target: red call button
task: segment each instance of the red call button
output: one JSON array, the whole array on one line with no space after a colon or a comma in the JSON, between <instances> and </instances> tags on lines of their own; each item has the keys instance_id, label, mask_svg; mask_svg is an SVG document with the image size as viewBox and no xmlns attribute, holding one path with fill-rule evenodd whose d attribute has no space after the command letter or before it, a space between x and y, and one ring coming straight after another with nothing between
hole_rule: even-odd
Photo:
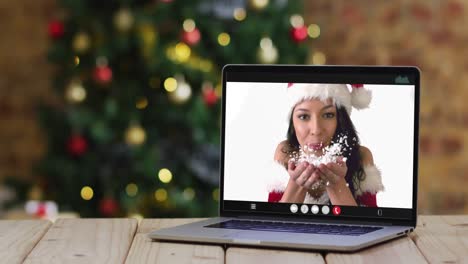
<instances>
[{"instance_id":1,"label":"red call button","mask_svg":"<svg viewBox=\"0 0 468 264\"><path fill-rule=\"evenodd\" d=\"M341 213L341 208L338 206L334 206L332 210L333 214L336 215L340 215Z\"/></svg>"}]
</instances>

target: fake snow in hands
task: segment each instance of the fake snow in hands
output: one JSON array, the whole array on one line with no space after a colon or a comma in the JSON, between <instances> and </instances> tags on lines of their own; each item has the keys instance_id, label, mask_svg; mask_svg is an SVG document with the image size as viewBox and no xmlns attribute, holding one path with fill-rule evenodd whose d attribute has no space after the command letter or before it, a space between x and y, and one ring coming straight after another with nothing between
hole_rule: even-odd
<instances>
[{"instance_id":1,"label":"fake snow in hands","mask_svg":"<svg viewBox=\"0 0 468 264\"><path fill-rule=\"evenodd\" d=\"M347 148L352 148L348 144L346 135L338 137L338 142L332 142L330 145L323 148L322 155L316 155L316 151L310 148L306 145L302 148L299 149L299 153L294 153L290 157L295 163L297 165L303 162L307 162L315 166L319 166L321 164L333 163L337 162L339 157L343 155L343 151L347 151ZM346 156L341 160L346 163ZM353 140L356 141L355 137Z\"/></svg>"},{"instance_id":2,"label":"fake snow in hands","mask_svg":"<svg viewBox=\"0 0 468 264\"><path fill-rule=\"evenodd\" d=\"M358 143L356 138L354 137L350 146L347 141L348 137L345 135L339 135L337 142L331 142L331 144L322 149L322 155L316 155L317 151L306 146L304 148L300 148L298 152L293 152L290 156L290 161L292 161L297 165L305 161L317 167L321 164L324 164L337 162L339 157L343 155L345 150L350 150ZM334 183L334 179L320 179L314 183L311 187L312 191L323 187L327 187ZM346 162L347 158L343 157L341 162ZM345 186L349 187L348 182ZM341 192L341 189L338 191Z\"/></svg>"},{"instance_id":3,"label":"fake snow in hands","mask_svg":"<svg viewBox=\"0 0 468 264\"><path fill-rule=\"evenodd\" d=\"M329 146L325 147L323 150L323 155L317 155L316 156L314 152L306 153L307 152L311 150L311 149L306 146L305 146L299 150L299 155L297 159L295 160L296 164L299 164L303 162L307 162L315 166L319 166L320 164L324 164L337 162L337 158L342 154L342 146L338 143L334 143Z\"/></svg>"}]
</instances>

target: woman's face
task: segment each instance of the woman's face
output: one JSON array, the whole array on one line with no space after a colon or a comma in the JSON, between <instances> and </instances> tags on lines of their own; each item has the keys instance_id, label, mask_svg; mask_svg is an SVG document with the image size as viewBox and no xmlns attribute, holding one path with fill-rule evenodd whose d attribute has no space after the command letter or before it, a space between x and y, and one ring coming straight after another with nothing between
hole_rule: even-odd
<instances>
[{"instance_id":1,"label":"woman's face","mask_svg":"<svg viewBox=\"0 0 468 264\"><path fill-rule=\"evenodd\" d=\"M321 149L329 145L337 127L337 110L331 99L328 99L325 103L317 99L312 99L310 100L306 100L296 105L293 112L293 124L298 141L302 148L307 152L314 152L319 155L323 154Z\"/></svg>"}]
</instances>

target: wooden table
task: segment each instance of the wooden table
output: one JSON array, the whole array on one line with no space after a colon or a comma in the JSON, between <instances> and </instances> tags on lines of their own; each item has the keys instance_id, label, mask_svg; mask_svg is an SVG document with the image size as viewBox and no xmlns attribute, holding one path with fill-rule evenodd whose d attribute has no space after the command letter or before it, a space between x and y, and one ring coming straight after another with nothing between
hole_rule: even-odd
<instances>
[{"instance_id":1,"label":"wooden table","mask_svg":"<svg viewBox=\"0 0 468 264\"><path fill-rule=\"evenodd\" d=\"M53 223L43 220L22 220L16 221L6 220L0 221L0 263L169 263L253 263L278 264L293 263L419 263L468 263L468 214L458 216L421 216L418 220L418 227L410 236L401 238L354 253L323 253L311 251L297 251L274 249L264 249L229 246L226 250L219 246L153 242L145 235L152 230L195 221L201 219L145 219L139 222L135 219L60 219Z\"/></svg>"}]
</instances>

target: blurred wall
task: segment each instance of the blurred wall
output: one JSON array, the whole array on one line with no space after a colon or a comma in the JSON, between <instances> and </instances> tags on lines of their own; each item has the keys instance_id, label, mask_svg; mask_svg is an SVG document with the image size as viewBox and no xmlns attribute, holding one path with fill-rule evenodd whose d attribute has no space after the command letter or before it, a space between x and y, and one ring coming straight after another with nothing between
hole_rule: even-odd
<instances>
[{"instance_id":1,"label":"blurred wall","mask_svg":"<svg viewBox=\"0 0 468 264\"><path fill-rule=\"evenodd\" d=\"M33 176L30 169L32 164L42 153L45 145L41 139L39 128L36 123L34 109L34 103L43 98L51 98L49 84L50 69L47 63L46 54L48 45L47 22L54 10L52 0L29 1L25 0L11 1L2 0L0 5L0 108L0 179L13 175L28 179Z\"/></svg>"},{"instance_id":2,"label":"blurred wall","mask_svg":"<svg viewBox=\"0 0 468 264\"><path fill-rule=\"evenodd\" d=\"M468 1L420 1L382 1L350 0L344 1L314 0L306 1L305 16L307 24L316 23L322 28L320 37L313 40L311 46L316 62L325 59L326 64L416 65L422 70L421 121L421 143L419 204L421 213L468 213L468 190L465 183L468 179L468 104L464 102L468 96L468 46L468 31L464 28L468 21ZM46 54L49 41L47 33L47 22L57 14L53 0L30 1L21 0L17 1L0 1L0 28L2 33L0 45L0 179L12 175L32 179L31 165L44 151L44 144L34 116L34 103L41 99L54 101L50 86L51 67L47 63Z\"/></svg>"},{"instance_id":3,"label":"blurred wall","mask_svg":"<svg viewBox=\"0 0 468 264\"><path fill-rule=\"evenodd\" d=\"M321 35L311 45L313 52L310 61L321 60L328 64L388 65L417 65L422 72L421 101L419 203L420 213L437 213L441 214L468 213L468 189L466 185L468 178L468 89L468 32L466 28L468 20L468 1L455 0L443 1L405 1L401 0L391 1L373 1L357 0L337 1L318 0L306 2L305 20L307 24L314 23L321 27ZM386 136L391 137L390 130Z\"/></svg>"}]
</instances>

